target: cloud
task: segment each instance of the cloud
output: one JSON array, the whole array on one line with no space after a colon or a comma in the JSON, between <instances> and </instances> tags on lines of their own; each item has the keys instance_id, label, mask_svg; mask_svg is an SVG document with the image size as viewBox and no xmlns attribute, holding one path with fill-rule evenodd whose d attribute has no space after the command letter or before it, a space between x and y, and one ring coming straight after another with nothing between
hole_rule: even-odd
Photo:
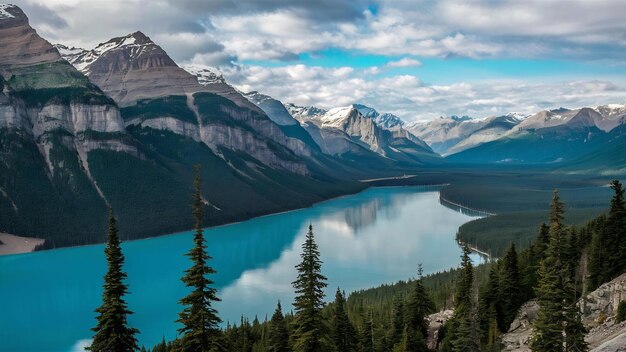
<instances>
[{"instance_id":1,"label":"cloud","mask_svg":"<svg viewBox=\"0 0 626 352\"><path fill-rule=\"evenodd\" d=\"M406 57L396 61L392 61L388 63L387 62L387 66L392 68L407 67L417 67L421 66L421 62L418 60Z\"/></svg>"},{"instance_id":2,"label":"cloud","mask_svg":"<svg viewBox=\"0 0 626 352\"><path fill-rule=\"evenodd\" d=\"M356 69L346 67L336 68L328 68L298 64L276 67L269 67L238 65L223 71L227 80L243 91L257 90L270 95L286 103L290 102L300 105L313 105L325 108L343 106L358 102L371 106L382 112L392 112L408 121L432 119L444 115L468 115L476 117L484 117L512 112L533 113L543 109L589 106L622 101L626 98L626 85L607 81L591 80L562 81L546 83L530 83L519 80L493 80L477 82L458 82L445 85L427 84L414 75L381 76L371 74L372 68Z\"/></svg>"}]
</instances>

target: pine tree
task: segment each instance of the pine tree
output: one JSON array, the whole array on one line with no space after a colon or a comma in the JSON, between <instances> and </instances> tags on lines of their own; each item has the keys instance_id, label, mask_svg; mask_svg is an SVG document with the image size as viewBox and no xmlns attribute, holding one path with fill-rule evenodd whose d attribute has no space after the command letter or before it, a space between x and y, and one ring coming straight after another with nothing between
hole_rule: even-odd
<instances>
[{"instance_id":1,"label":"pine tree","mask_svg":"<svg viewBox=\"0 0 626 352\"><path fill-rule=\"evenodd\" d=\"M425 341L428 335L428 323L425 321L428 314L434 311L435 306L422 283L422 268L420 264L418 268L418 276L415 281L413 290L408 300L406 309L407 311L407 328L406 333L413 336L408 336L408 345L404 345L411 351L426 351L427 349Z\"/></svg>"},{"instance_id":2,"label":"pine tree","mask_svg":"<svg viewBox=\"0 0 626 352\"><path fill-rule=\"evenodd\" d=\"M128 275L123 271L124 257L121 248L121 242L119 237L115 218L110 208L109 213L108 242L105 249L105 253L108 265L108 270L104 277L103 294L103 304L95 310L98 314L96 327L92 329L95 333L92 343L88 350L99 352L116 352L135 351L139 349L135 335L139 332L137 329L129 327L127 321L127 316L133 313L128 308L123 296L128 292L128 288L124 281Z\"/></svg>"},{"instance_id":3,"label":"pine tree","mask_svg":"<svg viewBox=\"0 0 626 352\"><path fill-rule=\"evenodd\" d=\"M481 330L484 334L484 339L489 350L494 345L501 329L503 317L502 310L502 302L500 286L500 280L498 272L498 268L496 264L494 264L490 271L487 283L481 292L480 297L480 324Z\"/></svg>"},{"instance_id":4,"label":"pine tree","mask_svg":"<svg viewBox=\"0 0 626 352\"><path fill-rule=\"evenodd\" d=\"M270 322L269 339L269 352L290 352L291 350L289 347L289 335L286 322L282 313L282 308L280 302L278 302L277 307L272 317Z\"/></svg>"},{"instance_id":5,"label":"pine tree","mask_svg":"<svg viewBox=\"0 0 626 352\"><path fill-rule=\"evenodd\" d=\"M580 325L575 300L568 292L572 281L565 261L565 228L563 224L564 204L560 201L559 194L555 190L552 202L550 216L550 239L545 258L541 262L538 275L539 279L537 290L538 301L540 308L537 319L534 323L534 330L531 345L532 350L536 352L544 352L569 351L575 344L579 349L584 347L579 343L584 337L584 328ZM575 297L575 289L572 293Z\"/></svg>"},{"instance_id":6,"label":"pine tree","mask_svg":"<svg viewBox=\"0 0 626 352\"><path fill-rule=\"evenodd\" d=\"M296 295L294 303L295 313L295 329L294 350L298 352L317 352L321 350L322 346L321 340L324 330L323 321L320 312L324 305L324 294L323 289L327 286L326 281L326 277L321 274L321 266L320 253L314 239L312 225L310 225L305 241L302 247L303 252L301 253L302 262L297 265L298 277L293 283L295 289Z\"/></svg>"},{"instance_id":7,"label":"pine tree","mask_svg":"<svg viewBox=\"0 0 626 352\"><path fill-rule=\"evenodd\" d=\"M332 330L332 339L335 349L340 352L347 352L354 351L356 347L356 332L348 317L345 307L346 302L343 294L338 287L335 297L333 315L331 320Z\"/></svg>"},{"instance_id":8,"label":"pine tree","mask_svg":"<svg viewBox=\"0 0 626 352\"><path fill-rule=\"evenodd\" d=\"M501 324L501 330L506 331L515 318L516 315L519 308L523 302L521 287L522 286L518 264L518 257L515 246L512 243L503 260L500 284L502 304L501 308L503 313Z\"/></svg>"},{"instance_id":9,"label":"pine tree","mask_svg":"<svg viewBox=\"0 0 626 352\"><path fill-rule=\"evenodd\" d=\"M374 348L373 325L373 321L372 312L370 311L367 318L364 321L362 329L361 352L374 352Z\"/></svg>"},{"instance_id":10,"label":"pine tree","mask_svg":"<svg viewBox=\"0 0 626 352\"><path fill-rule=\"evenodd\" d=\"M220 301L216 294L216 289L212 287L213 283L207 276L217 272L207 264L211 258L206 252L206 242L203 235L202 222L201 171L199 164L195 169L193 204L193 214L195 221L194 247L186 254L194 262L192 267L185 271L185 275L181 280L193 291L179 302L185 307L179 315L178 321L183 325L178 331L183 334L180 340L180 351L204 352L209 351L214 347L219 331L218 325L221 321L216 311L212 306L212 302Z\"/></svg>"},{"instance_id":11,"label":"pine tree","mask_svg":"<svg viewBox=\"0 0 626 352\"><path fill-rule=\"evenodd\" d=\"M610 208L607 217L607 248L611 249L607 254L606 263L607 275L604 281L609 281L623 273L626 268L626 242L626 202L624 198L624 190L621 183L617 180L611 181L611 188L614 190L615 194L611 201Z\"/></svg>"},{"instance_id":12,"label":"pine tree","mask_svg":"<svg viewBox=\"0 0 626 352\"><path fill-rule=\"evenodd\" d=\"M393 302L392 323L391 337L391 341L392 347L402 342L405 324L405 319L404 304L402 296L396 295Z\"/></svg>"},{"instance_id":13,"label":"pine tree","mask_svg":"<svg viewBox=\"0 0 626 352\"><path fill-rule=\"evenodd\" d=\"M466 244L463 249L461 269L457 283L455 298L455 310L451 327L450 336L452 351L457 352L473 352L479 350L478 341L478 332L474 317L474 307L472 295L474 279L474 270L471 260L469 256L470 252L469 248Z\"/></svg>"}]
</instances>

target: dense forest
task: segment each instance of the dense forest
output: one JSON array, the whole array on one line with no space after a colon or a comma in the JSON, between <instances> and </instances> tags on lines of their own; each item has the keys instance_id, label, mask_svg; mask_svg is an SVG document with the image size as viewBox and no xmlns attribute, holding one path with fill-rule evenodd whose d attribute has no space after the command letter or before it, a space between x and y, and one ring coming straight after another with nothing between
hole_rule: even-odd
<instances>
[{"instance_id":1,"label":"dense forest","mask_svg":"<svg viewBox=\"0 0 626 352\"><path fill-rule=\"evenodd\" d=\"M219 300L211 278L213 273L202 230L201 182L198 168L194 186L193 214L195 222L194 246L188 254L191 263L182 280L190 289L188 296L181 299L180 338L150 347L141 347L142 351L162 352L177 351L282 351L315 352L320 351L377 352L393 351L500 351L499 336L507 331L521 305L531 299L536 299L540 306L531 343L532 350L537 352L570 351L586 351L585 331L576 302L586 293L626 271L626 204L620 181L610 183L614 194L607 212L583 226L569 226L564 223L565 207L556 189L553 194L548 222L538 228L536 238L529 246L519 251L513 242L501 258L476 267L471 263L469 246L464 246L459 268L423 277L419 265L415 279L353 293L349 297L338 287L333 302L327 304L323 289L327 286L312 225L302 246L301 261L296 267L298 274L293 283L296 298L292 309L284 309L279 301L271 319L243 318L237 323L221 327L221 318L211 304ZM111 214L106 252L109 268L104 278L103 304L100 309L91 351L137 351L136 329L128 326L126 316L132 313L123 299L125 292L123 260L114 218ZM435 331L429 331L428 315L449 308L450 318ZM626 316L626 303L622 302L618 315Z\"/></svg>"}]
</instances>

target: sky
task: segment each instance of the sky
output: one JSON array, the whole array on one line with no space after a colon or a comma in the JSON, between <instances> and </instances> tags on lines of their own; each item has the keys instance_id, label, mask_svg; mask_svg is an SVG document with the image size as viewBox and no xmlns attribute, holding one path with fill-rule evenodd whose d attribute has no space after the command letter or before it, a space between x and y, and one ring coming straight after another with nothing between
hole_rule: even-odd
<instances>
[{"instance_id":1,"label":"sky","mask_svg":"<svg viewBox=\"0 0 626 352\"><path fill-rule=\"evenodd\" d=\"M626 2L617 0L324 0L13 0L28 14L32 26L48 41L89 49L112 38L140 30L168 52L177 63L204 65L220 68L229 83L244 91L256 90L285 102L329 108L356 103L372 106L381 112L391 112L409 121L430 119L450 115L484 117L512 112L529 113L560 107L577 107L626 102Z\"/></svg>"}]
</instances>

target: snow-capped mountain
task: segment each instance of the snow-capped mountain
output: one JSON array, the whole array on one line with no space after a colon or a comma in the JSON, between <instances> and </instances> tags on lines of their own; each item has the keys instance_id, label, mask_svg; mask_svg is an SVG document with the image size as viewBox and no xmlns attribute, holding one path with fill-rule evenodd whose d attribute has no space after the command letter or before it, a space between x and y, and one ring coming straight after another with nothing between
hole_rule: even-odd
<instances>
[{"instance_id":1,"label":"snow-capped mountain","mask_svg":"<svg viewBox=\"0 0 626 352\"><path fill-rule=\"evenodd\" d=\"M385 129L389 129L389 130L404 126L405 122L399 117L391 113L384 113L380 114L378 111L373 108L360 104L353 104L352 106L358 110L363 116L368 117L374 119L375 123L379 126Z\"/></svg>"},{"instance_id":2,"label":"snow-capped mountain","mask_svg":"<svg viewBox=\"0 0 626 352\"><path fill-rule=\"evenodd\" d=\"M395 116L386 115L384 119L380 120L381 115L374 109L358 104L326 110L313 107L300 107L293 104L287 104L286 106L290 112L309 132L322 148L332 154L341 154L351 149L350 144L355 142L384 157L400 160L437 158L436 154L432 152L428 145L402 128L400 123L388 124L389 128L379 125L376 121L392 121Z\"/></svg>"},{"instance_id":3,"label":"snow-capped mountain","mask_svg":"<svg viewBox=\"0 0 626 352\"><path fill-rule=\"evenodd\" d=\"M327 110L315 107L316 106L298 106L292 103L286 103L285 106L289 113L296 119L302 122L308 119L320 116L326 114Z\"/></svg>"},{"instance_id":4,"label":"snow-capped mountain","mask_svg":"<svg viewBox=\"0 0 626 352\"><path fill-rule=\"evenodd\" d=\"M222 83L226 83L222 73L218 69L211 67L203 65L188 64L181 67L193 75L197 77L199 83L203 85L215 84Z\"/></svg>"},{"instance_id":5,"label":"snow-capped mountain","mask_svg":"<svg viewBox=\"0 0 626 352\"><path fill-rule=\"evenodd\" d=\"M584 155L601 149L609 145L615 146L621 137L621 128L626 122L626 115L622 104L610 104L593 108L586 107L575 109L562 108L541 111L526 118L511 128L500 137L471 148L466 148L450 156L448 160L469 163L545 163L556 164L570 162Z\"/></svg>"}]
</instances>

